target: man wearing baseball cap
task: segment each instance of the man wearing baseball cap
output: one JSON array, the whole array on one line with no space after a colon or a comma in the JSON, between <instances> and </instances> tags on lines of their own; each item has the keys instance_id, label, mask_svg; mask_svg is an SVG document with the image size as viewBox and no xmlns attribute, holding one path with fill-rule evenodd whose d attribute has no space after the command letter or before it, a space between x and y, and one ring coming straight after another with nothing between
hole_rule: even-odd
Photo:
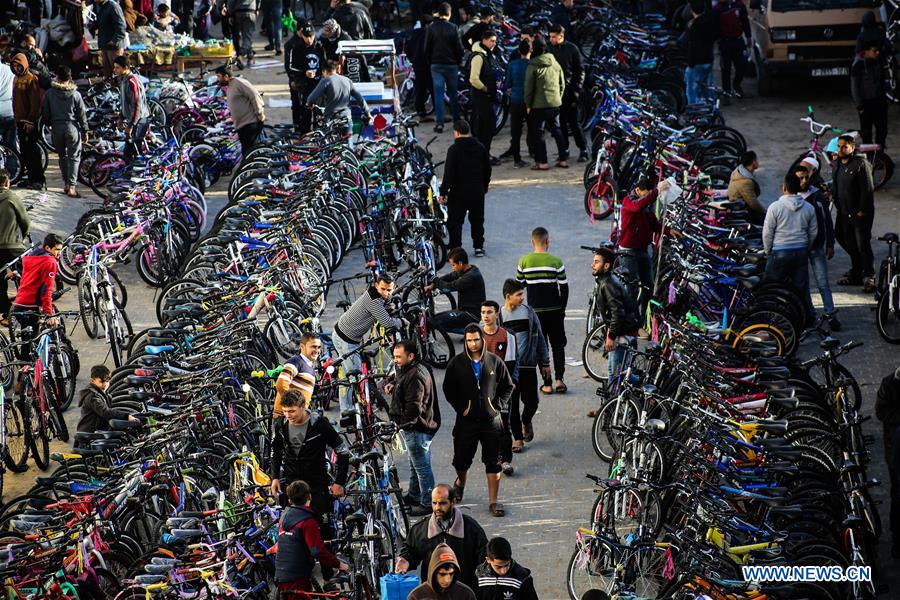
<instances>
[{"instance_id":1,"label":"man wearing baseball cap","mask_svg":"<svg viewBox=\"0 0 900 600\"><path fill-rule=\"evenodd\" d=\"M288 75L291 98L293 124L298 132L305 133L311 130L311 111L307 106L307 98L316 86L321 78L321 67L325 60L325 52L321 43L317 40L315 30L308 20L302 17L297 19L295 34L285 43L285 71Z\"/></svg>"}]
</instances>

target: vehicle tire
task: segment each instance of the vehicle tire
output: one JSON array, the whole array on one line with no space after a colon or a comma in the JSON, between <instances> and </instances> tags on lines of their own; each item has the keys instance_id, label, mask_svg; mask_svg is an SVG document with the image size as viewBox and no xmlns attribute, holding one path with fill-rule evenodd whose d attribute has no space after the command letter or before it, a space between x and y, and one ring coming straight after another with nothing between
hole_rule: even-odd
<instances>
[{"instance_id":1,"label":"vehicle tire","mask_svg":"<svg viewBox=\"0 0 900 600\"><path fill-rule=\"evenodd\" d=\"M71 405L74 398L78 371L77 366L77 359L73 358L74 350L64 345L57 348L50 354L55 354L56 358L49 367L53 380L57 398L63 411L67 410Z\"/></svg>"},{"instance_id":2,"label":"vehicle tire","mask_svg":"<svg viewBox=\"0 0 900 600\"><path fill-rule=\"evenodd\" d=\"M872 170L874 187L875 191L880 189L893 177L895 166L893 160L884 151L876 151L872 161Z\"/></svg>"}]
</instances>

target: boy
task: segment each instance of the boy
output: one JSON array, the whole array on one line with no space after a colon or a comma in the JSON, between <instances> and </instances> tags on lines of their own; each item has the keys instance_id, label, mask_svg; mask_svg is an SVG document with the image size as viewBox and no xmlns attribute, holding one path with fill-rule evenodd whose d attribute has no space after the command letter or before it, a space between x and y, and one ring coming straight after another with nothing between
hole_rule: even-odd
<instances>
[{"instance_id":1,"label":"boy","mask_svg":"<svg viewBox=\"0 0 900 600\"><path fill-rule=\"evenodd\" d=\"M317 558L323 567L337 568L342 572L349 572L349 565L337 559L325 545L316 519L316 515L310 507L311 495L310 487L303 481L297 480L288 485L286 493L289 504L282 515L279 525L279 533L276 548L276 580L281 597L288 598L293 596L289 592L312 592L311 574Z\"/></svg>"},{"instance_id":2,"label":"boy","mask_svg":"<svg viewBox=\"0 0 900 600\"><path fill-rule=\"evenodd\" d=\"M460 569L455 553L448 544L439 544L433 552L430 564L428 580L411 591L407 600L475 600L476 596L470 587L458 580Z\"/></svg>"},{"instance_id":3,"label":"boy","mask_svg":"<svg viewBox=\"0 0 900 600\"><path fill-rule=\"evenodd\" d=\"M110 398L105 391L108 390L111 372L105 365L96 365L91 368L89 385L80 392L79 399L79 405L82 411L75 431L79 432L92 433L96 431L108 429L110 419L126 419L130 421L139 421L136 417L123 411L112 408Z\"/></svg>"},{"instance_id":4,"label":"boy","mask_svg":"<svg viewBox=\"0 0 900 600\"><path fill-rule=\"evenodd\" d=\"M476 575L478 579L478 585L476 592L477 600L538 600L530 570L515 562L511 555L511 545L507 539L500 537L495 537L488 542L485 562L476 569Z\"/></svg>"}]
</instances>

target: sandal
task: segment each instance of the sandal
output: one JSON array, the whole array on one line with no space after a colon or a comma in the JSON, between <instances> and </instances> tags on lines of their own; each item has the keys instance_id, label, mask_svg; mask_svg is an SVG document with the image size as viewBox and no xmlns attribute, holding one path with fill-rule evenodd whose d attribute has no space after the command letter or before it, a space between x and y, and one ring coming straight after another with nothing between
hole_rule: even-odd
<instances>
[{"instance_id":1,"label":"sandal","mask_svg":"<svg viewBox=\"0 0 900 600\"><path fill-rule=\"evenodd\" d=\"M847 273L837 280L837 285L846 286L854 286L861 285L864 281L857 275Z\"/></svg>"},{"instance_id":2,"label":"sandal","mask_svg":"<svg viewBox=\"0 0 900 600\"><path fill-rule=\"evenodd\" d=\"M567 392L568 388L566 384L565 383L561 383L561 384L555 387L555 393L561 394L565 394Z\"/></svg>"},{"instance_id":3,"label":"sandal","mask_svg":"<svg viewBox=\"0 0 900 600\"><path fill-rule=\"evenodd\" d=\"M512 445L512 449L511 449L513 453L521 453L523 450L524 446L524 442L521 440L515 440Z\"/></svg>"},{"instance_id":4,"label":"sandal","mask_svg":"<svg viewBox=\"0 0 900 600\"><path fill-rule=\"evenodd\" d=\"M531 167L531 170L538 171L545 171L549 170L549 166L546 165L536 164Z\"/></svg>"},{"instance_id":5,"label":"sandal","mask_svg":"<svg viewBox=\"0 0 900 600\"><path fill-rule=\"evenodd\" d=\"M459 503L462 501L464 493L464 486L459 485L460 483L458 477L454 482L452 487L452 491L457 503Z\"/></svg>"},{"instance_id":6,"label":"sandal","mask_svg":"<svg viewBox=\"0 0 900 600\"><path fill-rule=\"evenodd\" d=\"M489 504L489 510L494 517L501 517L505 516L505 510L501 502L496 502Z\"/></svg>"},{"instance_id":7,"label":"sandal","mask_svg":"<svg viewBox=\"0 0 900 600\"><path fill-rule=\"evenodd\" d=\"M547 394L553 394L554 392L552 386L548 384L549 385L542 385L540 389L542 393Z\"/></svg>"}]
</instances>

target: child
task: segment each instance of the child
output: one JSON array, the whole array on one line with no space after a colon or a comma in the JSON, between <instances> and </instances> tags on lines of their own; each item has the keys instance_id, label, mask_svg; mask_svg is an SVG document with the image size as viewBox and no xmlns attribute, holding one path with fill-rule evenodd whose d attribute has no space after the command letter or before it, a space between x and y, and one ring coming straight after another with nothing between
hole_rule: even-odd
<instances>
[{"instance_id":1,"label":"child","mask_svg":"<svg viewBox=\"0 0 900 600\"><path fill-rule=\"evenodd\" d=\"M460 571L459 563L453 550L446 544L439 544L433 551L429 567L428 580L417 587L408 595L408 600L476 600L474 592L465 584L458 580Z\"/></svg>"},{"instance_id":2,"label":"child","mask_svg":"<svg viewBox=\"0 0 900 600\"><path fill-rule=\"evenodd\" d=\"M485 562L476 569L476 575L478 579L478 586L476 593L478 600L538 600L530 570L515 562L511 555L511 545L505 538L495 537L490 540L487 545Z\"/></svg>"},{"instance_id":3,"label":"child","mask_svg":"<svg viewBox=\"0 0 900 600\"><path fill-rule=\"evenodd\" d=\"M172 32L176 26L180 23L179 17L172 13L169 6L165 4L160 4L157 9L153 24L157 29Z\"/></svg>"},{"instance_id":4,"label":"child","mask_svg":"<svg viewBox=\"0 0 900 600\"><path fill-rule=\"evenodd\" d=\"M315 513L310 509L311 491L306 482L297 480L287 486L286 494L289 504L282 516L279 525L276 560L276 579L281 597L287 599L291 598L290 592L312 592L311 575L316 559L325 567L336 568L343 572L349 571L349 565L338 560L324 544Z\"/></svg>"},{"instance_id":5,"label":"child","mask_svg":"<svg viewBox=\"0 0 900 600\"><path fill-rule=\"evenodd\" d=\"M91 369L89 386L82 390L79 397L79 405L82 410L81 416L75 431L90 433L100 430L108 429L110 419L127 419L131 421L139 421L136 417L125 412L111 408L110 399L106 392L110 379L110 370L104 365L95 365Z\"/></svg>"}]
</instances>

